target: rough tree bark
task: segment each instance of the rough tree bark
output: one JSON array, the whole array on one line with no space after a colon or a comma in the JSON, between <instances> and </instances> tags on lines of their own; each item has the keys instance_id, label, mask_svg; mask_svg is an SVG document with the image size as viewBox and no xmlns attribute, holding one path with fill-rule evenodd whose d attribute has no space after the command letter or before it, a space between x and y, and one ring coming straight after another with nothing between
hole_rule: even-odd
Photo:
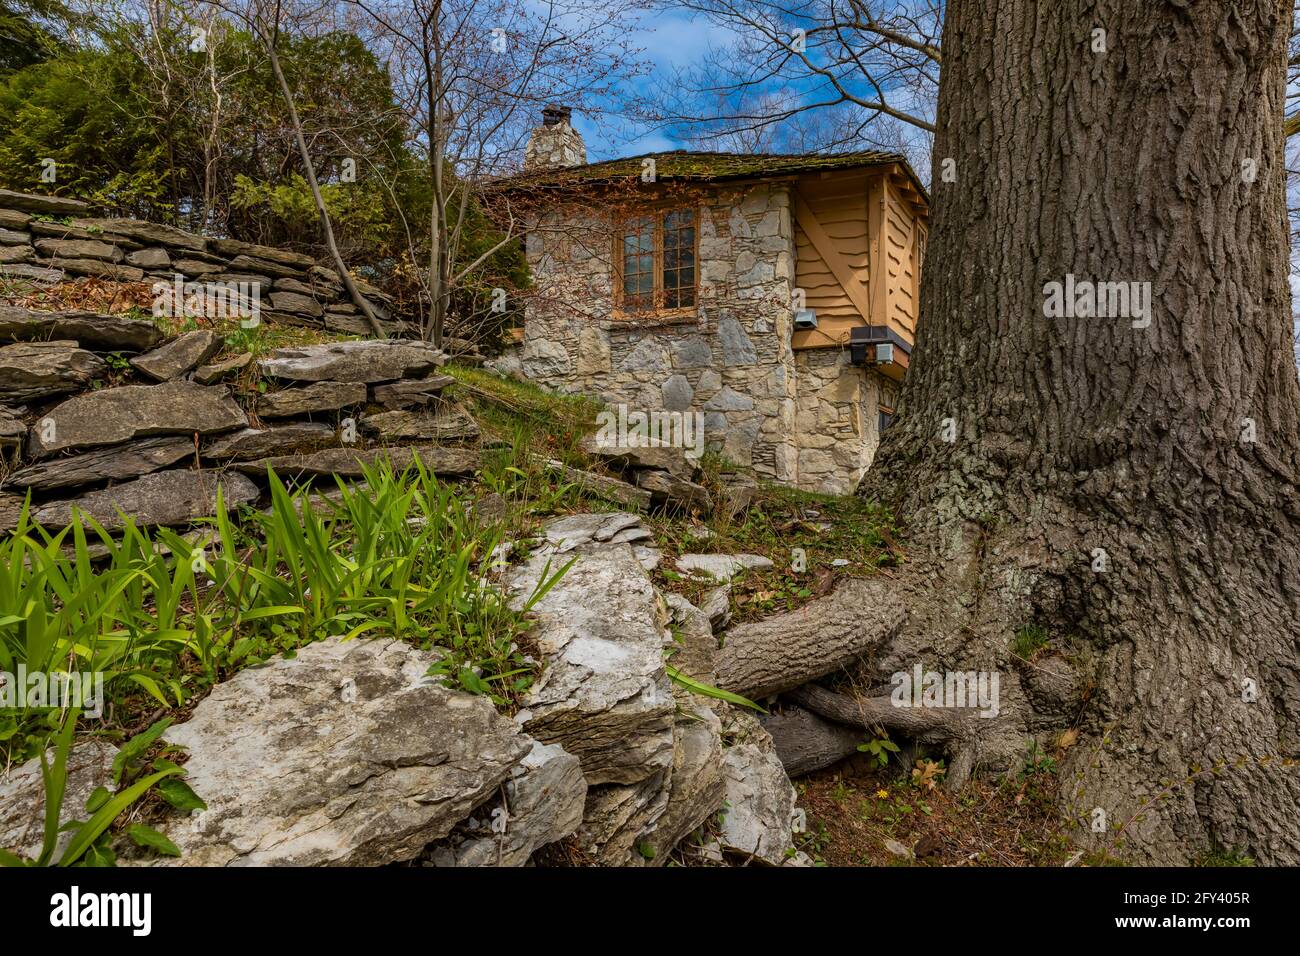
<instances>
[{"instance_id":1,"label":"rough tree bark","mask_svg":"<svg viewBox=\"0 0 1300 956\"><path fill-rule=\"evenodd\" d=\"M872 665L883 675L914 666L1000 669L1003 718L987 723L976 766L1011 766L1030 735L1050 744L1064 724L1035 696L1032 665L1012 657L1008 646L1022 625L1043 624L1093 689L1076 713L1082 740L1062 754L1063 799L1081 825L1080 836L1142 862L1184 863L1216 847L1246 851L1264 864L1300 864L1300 773L1292 763L1300 747L1300 496L1297 492L1300 405L1289 304L1282 121L1289 6L1274 0L1099 0L949 0L933 171L935 207L923 285L923 322L899 410L862 492L889 500L911 529L916 566L910 623ZM1080 282L1150 282L1150 325L1127 318L1047 318L1044 287L1071 274Z\"/></svg>"}]
</instances>

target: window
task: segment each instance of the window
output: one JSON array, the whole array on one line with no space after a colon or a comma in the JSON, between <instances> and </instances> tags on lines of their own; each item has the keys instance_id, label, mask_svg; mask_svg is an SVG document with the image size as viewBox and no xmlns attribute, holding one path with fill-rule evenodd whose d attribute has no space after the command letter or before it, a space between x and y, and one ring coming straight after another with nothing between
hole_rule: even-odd
<instances>
[{"instance_id":1,"label":"window","mask_svg":"<svg viewBox=\"0 0 1300 956\"><path fill-rule=\"evenodd\" d=\"M891 425L894 417L894 409L880 405L878 409L879 414L878 421L878 431L882 432Z\"/></svg>"},{"instance_id":2,"label":"window","mask_svg":"<svg viewBox=\"0 0 1300 956\"><path fill-rule=\"evenodd\" d=\"M622 311L632 313L693 309L696 304L696 232L695 211L678 209L633 219L622 230L618 246L619 263L618 304Z\"/></svg>"}]
</instances>

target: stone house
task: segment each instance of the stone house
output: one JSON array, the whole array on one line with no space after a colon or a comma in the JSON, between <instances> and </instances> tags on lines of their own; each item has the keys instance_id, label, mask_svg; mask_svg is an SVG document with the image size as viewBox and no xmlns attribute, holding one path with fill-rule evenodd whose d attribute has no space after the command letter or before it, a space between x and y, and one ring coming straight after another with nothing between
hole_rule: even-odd
<instances>
[{"instance_id":1,"label":"stone house","mask_svg":"<svg viewBox=\"0 0 1300 956\"><path fill-rule=\"evenodd\" d=\"M645 413L668 411L702 414L707 443L762 476L810 490L850 493L872 461L881 430L889 422L914 339L928 218L928 194L902 155L874 152L833 155L748 155L675 151L587 165L584 145L565 108L549 107L528 145L524 172L491 187L492 202L526 225L526 254L534 279L512 347L527 377L559 390L586 392Z\"/></svg>"}]
</instances>

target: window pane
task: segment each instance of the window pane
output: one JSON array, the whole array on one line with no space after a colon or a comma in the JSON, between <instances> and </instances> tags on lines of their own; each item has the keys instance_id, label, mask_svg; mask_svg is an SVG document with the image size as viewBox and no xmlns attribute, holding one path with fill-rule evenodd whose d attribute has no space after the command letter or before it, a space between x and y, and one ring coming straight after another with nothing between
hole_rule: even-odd
<instances>
[{"instance_id":1,"label":"window pane","mask_svg":"<svg viewBox=\"0 0 1300 956\"><path fill-rule=\"evenodd\" d=\"M695 301L694 245L695 241L695 209L684 209L664 213L663 225L662 287L664 291L664 308L674 309L693 306Z\"/></svg>"}]
</instances>

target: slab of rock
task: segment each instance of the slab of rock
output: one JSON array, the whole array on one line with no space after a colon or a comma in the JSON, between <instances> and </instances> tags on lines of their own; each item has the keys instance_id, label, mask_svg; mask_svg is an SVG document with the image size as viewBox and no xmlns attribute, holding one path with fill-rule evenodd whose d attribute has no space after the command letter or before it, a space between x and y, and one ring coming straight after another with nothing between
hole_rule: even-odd
<instances>
[{"instance_id":1,"label":"slab of rock","mask_svg":"<svg viewBox=\"0 0 1300 956\"><path fill-rule=\"evenodd\" d=\"M726 786L723 774L723 747L720 735L721 722L709 708L700 706L678 718L675 724L674 759L671 775L671 785L663 814L656 820L653 831L641 839L641 845L653 848L653 855L647 858L651 865L663 865L668 861L670 852L688 835L701 827L709 818L723 807ZM637 852L640 859L647 860L645 852Z\"/></svg>"},{"instance_id":2,"label":"slab of rock","mask_svg":"<svg viewBox=\"0 0 1300 956\"><path fill-rule=\"evenodd\" d=\"M244 368L252 361L252 353L240 353L216 363L201 366L195 369L192 380L201 385L209 385L214 384L223 378Z\"/></svg>"},{"instance_id":3,"label":"slab of rock","mask_svg":"<svg viewBox=\"0 0 1300 956\"><path fill-rule=\"evenodd\" d=\"M792 778L825 768L857 753L857 746L864 741L864 732L844 725L825 720L812 712L791 704L785 704L780 712L761 717L760 722L771 738L787 776Z\"/></svg>"},{"instance_id":4,"label":"slab of rock","mask_svg":"<svg viewBox=\"0 0 1300 956\"><path fill-rule=\"evenodd\" d=\"M688 510L711 511L713 506L712 497L704 487L688 480L677 477L666 471L654 470L638 470L634 476L637 486L650 492L655 503L676 506Z\"/></svg>"},{"instance_id":5,"label":"slab of rock","mask_svg":"<svg viewBox=\"0 0 1300 956\"><path fill-rule=\"evenodd\" d=\"M36 258L34 249L28 245L0 245L0 264L23 264L30 263Z\"/></svg>"},{"instance_id":6,"label":"slab of rock","mask_svg":"<svg viewBox=\"0 0 1300 956\"><path fill-rule=\"evenodd\" d=\"M723 473L719 479L723 487L722 497L725 511L729 518L734 519L748 510L758 489L758 482L752 476L736 473Z\"/></svg>"},{"instance_id":7,"label":"slab of rock","mask_svg":"<svg viewBox=\"0 0 1300 956\"><path fill-rule=\"evenodd\" d=\"M174 261L171 268L189 278L200 278L223 272L225 268L224 264L214 263L192 258L179 258Z\"/></svg>"},{"instance_id":8,"label":"slab of rock","mask_svg":"<svg viewBox=\"0 0 1300 956\"><path fill-rule=\"evenodd\" d=\"M250 273L274 277L301 277L303 273L302 269L264 258L241 254L232 258L227 268L232 272L241 273Z\"/></svg>"},{"instance_id":9,"label":"slab of rock","mask_svg":"<svg viewBox=\"0 0 1300 956\"><path fill-rule=\"evenodd\" d=\"M314 261L310 256L286 250L230 239L209 239L208 244L212 251L231 258L243 255L305 269L314 267Z\"/></svg>"},{"instance_id":10,"label":"slab of rock","mask_svg":"<svg viewBox=\"0 0 1300 956\"><path fill-rule=\"evenodd\" d=\"M473 474L480 466L480 457L477 450L428 445L369 449L331 448L304 454L279 456L238 463L234 467L247 474L262 476L270 468L280 477L334 475L353 478L364 477L364 468L387 460L394 472L402 472L418 456L428 471L443 477L463 477Z\"/></svg>"},{"instance_id":11,"label":"slab of rock","mask_svg":"<svg viewBox=\"0 0 1300 956\"><path fill-rule=\"evenodd\" d=\"M730 605L731 587L729 582L708 590L700 604L700 609L709 620L713 631L716 635L730 623L731 617Z\"/></svg>"},{"instance_id":12,"label":"slab of rock","mask_svg":"<svg viewBox=\"0 0 1300 956\"><path fill-rule=\"evenodd\" d=\"M36 859L43 845L45 797L40 760L38 756L0 776L0 847L28 859ZM67 766L67 783L60 816L62 822L89 818L84 807L96 787L103 786L112 789L112 763L118 752L117 748L99 738L92 738L76 744L70 749ZM58 859L72 834L67 831L59 836L54 859ZM50 749L45 756L53 764L54 752Z\"/></svg>"},{"instance_id":13,"label":"slab of rock","mask_svg":"<svg viewBox=\"0 0 1300 956\"><path fill-rule=\"evenodd\" d=\"M31 234L27 232L17 231L0 226L0 245L6 245L21 246L30 244L31 240Z\"/></svg>"},{"instance_id":14,"label":"slab of rock","mask_svg":"<svg viewBox=\"0 0 1300 956\"><path fill-rule=\"evenodd\" d=\"M58 267L71 274L94 276L126 282L141 282L144 277L144 271L140 268L87 258L69 258L60 257L40 261L45 264Z\"/></svg>"},{"instance_id":15,"label":"slab of rock","mask_svg":"<svg viewBox=\"0 0 1300 956\"><path fill-rule=\"evenodd\" d=\"M187 782L209 807L193 818L165 828L183 855L164 864L196 865L373 866L413 859L492 795L533 746L486 698L449 690L424 675L436 657L399 641L329 639L300 648L295 657L242 671L217 687L197 705L190 720L165 732L165 741L188 749Z\"/></svg>"},{"instance_id":16,"label":"slab of rock","mask_svg":"<svg viewBox=\"0 0 1300 956\"><path fill-rule=\"evenodd\" d=\"M363 433L384 442L419 440L442 441L464 441L478 438L480 431L477 423L469 413L459 408L443 408L433 411L395 410L366 416L358 423Z\"/></svg>"},{"instance_id":17,"label":"slab of rock","mask_svg":"<svg viewBox=\"0 0 1300 956\"><path fill-rule=\"evenodd\" d=\"M533 741L531 751L511 770L511 778L504 786L505 805L495 798L475 810L475 817L483 821L477 832L460 839L451 838L432 854L432 865L467 867L524 865L536 849L571 835L582 822L584 805L588 789L577 758L555 745L546 745ZM492 815L499 809L505 810L505 831L498 834L491 833Z\"/></svg>"},{"instance_id":18,"label":"slab of rock","mask_svg":"<svg viewBox=\"0 0 1300 956\"><path fill-rule=\"evenodd\" d=\"M156 437L120 445L96 449L72 457L54 458L31 465L13 473L6 480L7 485L44 491L111 481L120 481L151 473L193 456L194 442L188 437Z\"/></svg>"},{"instance_id":19,"label":"slab of rock","mask_svg":"<svg viewBox=\"0 0 1300 956\"><path fill-rule=\"evenodd\" d=\"M171 259L165 248L151 247L130 252L126 257L126 264L149 270L165 270L171 267Z\"/></svg>"},{"instance_id":20,"label":"slab of rock","mask_svg":"<svg viewBox=\"0 0 1300 956\"><path fill-rule=\"evenodd\" d=\"M399 409L427 405L434 401L446 387L455 384L456 379L447 375L434 375L423 379L405 380L373 386L373 400L388 409Z\"/></svg>"},{"instance_id":21,"label":"slab of rock","mask_svg":"<svg viewBox=\"0 0 1300 956\"><path fill-rule=\"evenodd\" d=\"M65 276L63 270L54 268L22 264L0 264L0 276L10 280L23 280L39 286L45 286L57 284L63 281Z\"/></svg>"},{"instance_id":22,"label":"slab of rock","mask_svg":"<svg viewBox=\"0 0 1300 956\"><path fill-rule=\"evenodd\" d=\"M280 391L266 393L258 398L257 411L260 417L290 417L316 412L335 411L342 408L365 404L367 396L366 386L362 383L323 381L303 386L284 389Z\"/></svg>"},{"instance_id":23,"label":"slab of rock","mask_svg":"<svg viewBox=\"0 0 1300 956\"><path fill-rule=\"evenodd\" d=\"M34 236L61 239L71 239L86 240L107 243L129 251L139 248L139 244L127 238L61 222L49 222L38 220L32 220L27 227Z\"/></svg>"},{"instance_id":24,"label":"slab of rock","mask_svg":"<svg viewBox=\"0 0 1300 956\"><path fill-rule=\"evenodd\" d=\"M323 316L323 310L319 303L310 296L288 291L274 291L270 297L271 307L276 310L302 314L317 318Z\"/></svg>"},{"instance_id":25,"label":"slab of rock","mask_svg":"<svg viewBox=\"0 0 1300 956\"><path fill-rule=\"evenodd\" d=\"M0 207L11 210L18 210L22 212L58 216L73 216L82 214L89 209L89 204L79 200L60 197L40 195L17 192L0 188Z\"/></svg>"},{"instance_id":26,"label":"slab of rock","mask_svg":"<svg viewBox=\"0 0 1300 956\"><path fill-rule=\"evenodd\" d=\"M27 429L21 418L14 410L0 406L0 449L21 447L26 437Z\"/></svg>"},{"instance_id":27,"label":"slab of rock","mask_svg":"<svg viewBox=\"0 0 1300 956\"><path fill-rule=\"evenodd\" d=\"M89 387L92 380L106 373L107 365L93 353L78 348L74 341L44 341L22 342L0 347L0 401L18 402L75 391Z\"/></svg>"},{"instance_id":28,"label":"slab of rock","mask_svg":"<svg viewBox=\"0 0 1300 956\"><path fill-rule=\"evenodd\" d=\"M728 581L733 577L745 570L768 570L774 568L774 563L766 557L752 554L685 554L678 558L676 564L678 570L690 574L702 574L720 581Z\"/></svg>"},{"instance_id":29,"label":"slab of rock","mask_svg":"<svg viewBox=\"0 0 1300 956\"><path fill-rule=\"evenodd\" d=\"M651 502L651 494L623 481L580 469L572 468L557 460L548 460L544 463L548 469L559 474L565 482L577 485L579 489L604 498L622 506L639 510L649 509Z\"/></svg>"},{"instance_id":30,"label":"slab of rock","mask_svg":"<svg viewBox=\"0 0 1300 956\"><path fill-rule=\"evenodd\" d=\"M158 345L164 338L164 332L151 322L83 311L40 312L19 307L0 305L0 338L8 340L51 340L56 339L76 341L81 347L109 351L142 351Z\"/></svg>"},{"instance_id":31,"label":"slab of rock","mask_svg":"<svg viewBox=\"0 0 1300 956\"><path fill-rule=\"evenodd\" d=\"M90 259L113 263L121 262L124 254L118 247L109 243L97 240L63 239L41 238L35 241L34 246L43 255L51 258Z\"/></svg>"},{"instance_id":32,"label":"slab of rock","mask_svg":"<svg viewBox=\"0 0 1300 956\"><path fill-rule=\"evenodd\" d=\"M242 461L296 453L317 448L335 441L336 435L335 430L326 424L301 422L263 429L243 429L220 436L202 450L202 458L215 461Z\"/></svg>"},{"instance_id":33,"label":"slab of rock","mask_svg":"<svg viewBox=\"0 0 1300 956\"><path fill-rule=\"evenodd\" d=\"M658 594L628 542L612 540L631 526L616 517L583 515L548 523L544 530L549 541L506 577L511 603L516 609L528 601L545 574L554 574L574 555L577 559L531 611L537 622L531 634L547 663L541 677L526 696L520 718L529 734L547 743L557 743L580 759L588 784L634 784L667 770L672 763L674 699L664 665L666 620ZM585 533L577 523L588 520Z\"/></svg>"},{"instance_id":34,"label":"slab of rock","mask_svg":"<svg viewBox=\"0 0 1300 956\"><path fill-rule=\"evenodd\" d=\"M586 436L579 445L586 454L604 459L619 468L641 468L662 470L687 481L694 476L697 465L686 456L684 448L656 445L643 447L614 445L602 442L599 434Z\"/></svg>"},{"instance_id":35,"label":"slab of rock","mask_svg":"<svg viewBox=\"0 0 1300 956\"><path fill-rule=\"evenodd\" d=\"M176 378L208 360L222 348L223 341L216 333L206 330L197 330L185 333L163 346L129 361L134 368L157 381L165 382Z\"/></svg>"},{"instance_id":36,"label":"slab of rock","mask_svg":"<svg viewBox=\"0 0 1300 956\"><path fill-rule=\"evenodd\" d=\"M228 511L256 501L259 496L258 488L243 475L210 471L171 470L147 475L102 490L89 492L75 499L53 502L32 509L32 520L48 529L60 528L72 523L75 510L96 520L108 531L121 530L129 517L138 527L182 525L197 519L215 515L217 507L217 489L221 487L224 506Z\"/></svg>"},{"instance_id":37,"label":"slab of rock","mask_svg":"<svg viewBox=\"0 0 1300 956\"><path fill-rule=\"evenodd\" d=\"M192 234L173 226L125 218L83 218L74 220L73 225L85 228L97 228L106 233L128 237L148 245L157 245L203 252L206 248L207 241L204 237Z\"/></svg>"},{"instance_id":38,"label":"slab of rock","mask_svg":"<svg viewBox=\"0 0 1300 956\"><path fill-rule=\"evenodd\" d=\"M423 343L373 340L340 342L280 349L259 361L259 369L267 376L288 380L314 382L324 381L373 383L407 378L428 372L445 363L446 354Z\"/></svg>"},{"instance_id":39,"label":"slab of rock","mask_svg":"<svg viewBox=\"0 0 1300 956\"><path fill-rule=\"evenodd\" d=\"M171 434L214 434L247 426L247 417L224 386L206 387L183 381L175 381L153 386L124 386L86 393L64 402L48 413L31 432L28 449L37 458L62 449L91 447L121 443L137 437Z\"/></svg>"},{"instance_id":40,"label":"slab of rock","mask_svg":"<svg viewBox=\"0 0 1300 956\"><path fill-rule=\"evenodd\" d=\"M609 785L594 787L589 790L582 825L577 832L577 843L583 851L600 866L620 866L643 865L650 861L640 851L653 849L645 839L667 809L671 791L671 765L638 782L627 785Z\"/></svg>"},{"instance_id":41,"label":"slab of rock","mask_svg":"<svg viewBox=\"0 0 1300 956\"><path fill-rule=\"evenodd\" d=\"M12 209L0 208L0 227L16 230L27 229L31 220L31 214Z\"/></svg>"},{"instance_id":42,"label":"slab of rock","mask_svg":"<svg viewBox=\"0 0 1300 956\"><path fill-rule=\"evenodd\" d=\"M777 865L783 864L793 844L792 826L797 795L786 774L770 737L753 716L735 711L732 716L737 728L736 740L724 751L723 766L726 805L720 828L720 839L724 848Z\"/></svg>"}]
</instances>

